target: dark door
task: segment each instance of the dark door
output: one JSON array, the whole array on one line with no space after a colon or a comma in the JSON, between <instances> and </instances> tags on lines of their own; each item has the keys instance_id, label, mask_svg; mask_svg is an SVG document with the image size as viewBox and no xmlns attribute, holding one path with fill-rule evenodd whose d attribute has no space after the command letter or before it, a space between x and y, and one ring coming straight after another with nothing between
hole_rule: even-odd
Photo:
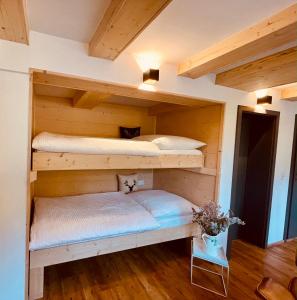
<instances>
[{"instance_id":1,"label":"dark door","mask_svg":"<svg viewBox=\"0 0 297 300\"><path fill-rule=\"evenodd\" d=\"M278 128L279 112L268 111L264 114L255 112L250 108L239 106L238 113L234 160L232 190L231 208L237 216L246 221L246 225L238 227L236 225L230 228L229 235L229 247L233 239L241 239L263 248L267 246L268 235L273 182Z\"/></svg>"},{"instance_id":2,"label":"dark door","mask_svg":"<svg viewBox=\"0 0 297 300\"><path fill-rule=\"evenodd\" d=\"M288 200L286 221L285 234L284 239L288 239L297 237L297 116L296 114L295 120L295 124L294 137L292 154L291 167L290 181L289 186Z\"/></svg>"}]
</instances>

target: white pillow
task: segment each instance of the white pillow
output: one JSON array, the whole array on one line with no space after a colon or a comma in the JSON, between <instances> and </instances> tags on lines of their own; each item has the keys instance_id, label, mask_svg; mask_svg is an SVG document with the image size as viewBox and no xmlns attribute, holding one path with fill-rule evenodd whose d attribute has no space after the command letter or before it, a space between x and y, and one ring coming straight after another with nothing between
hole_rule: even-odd
<instances>
[{"instance_id":1,"label":"white pillow","mask_svg":"<svg viewBox=\"0 0 297 300\"><path fill-rule=\"evenodd\" d=\"M124 194L126 194L134 192L138 190L138 185L137 187L138 179L138 174L126 175L119 175L118 173L119 191L126 193Z\"/></svg>"},{"instance_id":2,"label":"white pillow","mask_svg":"<svg viewBox=\"0 0 297 300\"><path fill-rule=\"evenodd\" d=\"M166 135L143 135L138 137L132 138L135 140L144 141L148 141L152 142L158 146L160 150L191 150L199 148L205 146L206 144L200 141L185 137Z\"/></svg>"},{"instance_id":3,"label":"white pillow","mask_svg":"<svg viewBox=\"0 0 297 300\"><path fill-rule=\"evenodd\" d=\"M172 193L167 192L162 190L147 190L143 191L138 191L134 193L130 194L132 198L146 209L156 218L180 216L192 214L192 207L198 208L194 204L184 198Z\"/></svg>"}]
</instances>

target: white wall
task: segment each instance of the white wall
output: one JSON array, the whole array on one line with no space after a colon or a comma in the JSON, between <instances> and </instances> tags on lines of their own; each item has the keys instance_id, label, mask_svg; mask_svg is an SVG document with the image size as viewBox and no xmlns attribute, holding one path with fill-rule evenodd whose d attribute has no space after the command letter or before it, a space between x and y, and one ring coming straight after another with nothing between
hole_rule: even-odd
<instances>
[{"instance_id":1,"label":"white wall","mask_svg":"<svg viewBox=\"0 0 297 300\"><path fill-rule=\"evenodd\" d=\"M27 72L30 67L69 74L87 77L95 79L133 85L137 85L141 82L142 74L133 57L127 54L123 54L114 62L88 57L86 45L76 42L33 32L31 32L30 47L0 40L0 68ZM237 105L254 105L256 100L254 95L228 88L213 85L214 76L207 76L194 80L176 76L176 67L172 65L163 65L160 69L160 81L157 86L158 90L223 101L226 102L224 131L223 136L222 168L220 192L220 202L224 209L228 209L230 205L234 145L237 111ZM282 240L287 196L290 160L293 134L294 116L297 112L296 104L280 101L278 93L273 93L273 104L269 109L281 111L275 174L275 181L271 217L269 239L270 243ZM15 266L13 273L21 278L24 274L23 258L24 252L24 235L23 220L25 213L24 203L26 195L25 190L21 188L26 180L24 170L13 176L14 184L5 186L6 193L16 196L13 201L22 204L18 207L17 216L6 216L6 226L0 229L1 245L3 236L7 237L5 241L9 248L14 247L15 255L18 259L19 264L1 264L10 257L10 253L6 252L0 255L0 278L11 272L11 268ZM10 170L10 164L18 165L18 170L26 164L25 129L27 122L27 107L28 103L26 83L28 78L24 75L13 75L4 73L3 77L11 78L4 82L6 90L5 114L11 115L18 105L23 108L18 112L19 123L15 123L11 134L16 150L19 154L16 161L14 155L10 154L9 160L1 151L0 161L6 164L6 171ZM16 282L14 292L7 286L4 299L18 299L16 290L23 290L22 279ZM5 212L14 209L16 203L7 201ZM5 119L0 121L0 128L7 127L8 123L14 121ZM6 173L1 173L0 183L7 182ZM19 228L15 227L15 218L19 218ZM15 186L19 187L19 192L15 195ZM16 105L16 96L21 104ZM1 198L4 191L0 191ZM4 291L0 288L0 293Z\"/></svg>"},{"instance_id":2,"label":"white wall","mask_svg":"<svg viewBox=\"0 0 297 300\"><path fill-rule=\"evenodd\" d=\"M278 101L272 108L281 112L280 117L278 141L277 146L277 150L275 172L273 191L273 195L271 212L269 234L268 242L269 244L277 242L283 239L284 228L286 211L288 190L290 170L292 149L294 128L295 116L297 113L297 103L289 103L282 101Z\"/></svg>"},{"instance_id":3,"label":"white wall","mask_svg":"<svg viewBox=\"0 0 297 300\"><path fill-rule=\"evenodd\" d=\"M280 117L275 168L274 182L269 233L268 244L277 242L283 239L287 199L289 178L294 127L295 114L297 114L297 107L296 103L288 102L279 99L279 93L270 89L269 94L273 96L273 105L269 105L266 109L280 111ZM225 210L229 209L230 203L232 178L236 124L237 110L237 105L255 105L256 100L254 95L250 95L250 99L246 99L228 100L226 106L223 142L222 167L220 193L220 201Z\"/></svg>"},{"instance_id":4,"label":"white wall","mask_svg":"<svg viewBox=\"0 0 297 300\"><path fill-rule=\"evenodd\" d=\"M26 226L26 205L27 183L27 162L28 140L28 90L29 86L28 75L0 71L0 168L0 269L0 299L9 299L13 300L23 299L25 290L25 280Z\"/></svg>"}]
</instances>

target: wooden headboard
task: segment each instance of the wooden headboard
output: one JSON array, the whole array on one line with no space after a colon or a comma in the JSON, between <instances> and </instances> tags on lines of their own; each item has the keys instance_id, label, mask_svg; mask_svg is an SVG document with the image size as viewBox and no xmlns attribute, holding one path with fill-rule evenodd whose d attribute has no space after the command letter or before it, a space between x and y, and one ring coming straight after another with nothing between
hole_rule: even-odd
<instances>
[{"instance_id":1,"label":"wooden headboard","mask_svg":"<svg viewBox=\"0 0 297 300\"><path fill-rule=\"evenodd\" d=\"M131 174L138 173L140 179L144 180L144 186L140 186L141 189L152 189L153 185L153 175L151 170L141 170L139 173L138 170L89 170L85 171L54 171L38 172L38 179L35 183L34 195L37 196L53 197L60 196L75 195L91 193L108 192L117 191L118 187L117 174Z\"/></svg>"}]
</instances>

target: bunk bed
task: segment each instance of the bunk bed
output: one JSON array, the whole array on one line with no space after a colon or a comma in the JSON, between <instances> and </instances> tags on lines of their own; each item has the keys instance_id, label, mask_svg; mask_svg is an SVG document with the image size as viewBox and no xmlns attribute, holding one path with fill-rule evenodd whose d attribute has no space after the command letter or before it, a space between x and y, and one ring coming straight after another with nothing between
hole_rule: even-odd
<instances>
[{"instance_id":1,"label":"bunk bed","mask_svg":"<svg viewBox=\"0 0 297 300\"><path fill-rule=\"evenodd\" d=\"M197 234L197 226L192 224L192 208L194 204L179 196L163 191L141 191L127 195L120 192L112 192L63 197L39 198L34 199L35 209L33 221L31 228L30 248L30 299L37 299L43 295L43 277L44 267L55 264L133 248L161 242L190 237ZM32 146L34 150L32 160L32 171L116 169L194 168L203 166L203 156L201 151L196 149L180 150L181 149L161 150L154 142L134 140L62 135L44 132L39 134L33 139Z\"/></svg>"},{"instance_id":2,"label":"bunk bed","mask_svg":"<svg viewBox=\"0 0 297 300\"><path fill-rule=\"evenodd\" d=\"M218 185L219 163L223 114L223 106L210 101L157 92L153 93L144 92L132 87L121 86L34 70L32 78L32 143L30 181L30 205L28 212L34 213L27 218L34 220L27 228L28 236L31 232L28 250L29 268L29 298L33 300L43 297L44 268L51 265L173 240L187 238L198 235L200 231L197 225L192 223L192 207L210 199L215 199ZM141 127L142 134L161 134L176 135L204 141L208 144L202 151L194 149L188 150L180 149L162 150L149 141L136 141L119 140L118 128L123 125L130 127ZM116 178L118 174L135 173L135 170L145 178L145 185L138 191L127 195L118 192ZM106 210L99 207L103 202L111 214L106 216ZM94 206L94 200L101 203L98 207ZM92 106L84 104L90 98ZM118 222L107 223L112 219L118 219ZM101 93L109 96L102 100ZM125 212L119 219L119 211ZM187 213L180 208L186 206ZM96 223L94 229L94 223L89 224L90 219ZM163 214L171 210L169 215Z\"/></svg>"},{"instance_id":3,"label":"bunk bed","mask_svg":"<svg viewBox=\"0 0 297 300\"><path fill-rule=\"evenodd\" d=\"M196 149L186 150L175 149L171 150L160 150L153 142L135 140L88 137L80 136L71 136L54 134L43 132L35 137L32 144L33 149L38 150L32 153L32 171L59 170L76 170L99 169L143 169L166 168L201 168L203 165L203 155L201 151Z\"/></svg>"}]
</instances>

